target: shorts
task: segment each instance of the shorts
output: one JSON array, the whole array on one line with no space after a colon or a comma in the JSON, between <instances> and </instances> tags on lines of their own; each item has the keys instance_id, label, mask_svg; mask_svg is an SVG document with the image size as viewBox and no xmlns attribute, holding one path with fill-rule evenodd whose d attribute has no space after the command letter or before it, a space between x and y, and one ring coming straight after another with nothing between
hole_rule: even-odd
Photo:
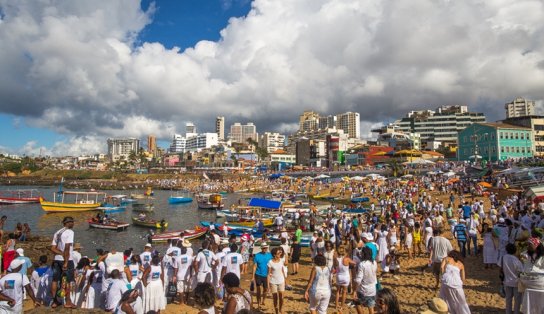
<instances>
[{"instance_id":1,"label":"shorts","mask_svg":"<svg viewBox=\"0 0 544 314\"><path fill-rule=\"evenodd\" d=\"M376 296L364 296L362 293L358 292L357 291L358 300L360 304L364 307L374 308L374 307L376 303L375 298L376 300Z\"/></svg>"},{"instance_id":2,"label":"shorts","mask_svg":"<svg viewBox=\"0 0 544 314\"><path fill-rule=\"evenodd\" d=\"M74 276L74 262L69 260L67 270L63 271L63 266L64 262L62 261L53 261L52 265L53 275L53 281L57 282L61 280L64 274L66 277L68 282L73 282L75 281Z\"/></svg>"},{"instance_id":3,"label":"shorts","mask_svg":"<svg viewBox=\"0 0 544 314\"><path fill-rule=\"evenodd\" d=\"M331 294L330 290L326 291L322 290L318 290L314 292L310 292L309 296L310 302L310 310L313 311L317 311L318 314L326 314L330 299Z\"/></svg>"},{"instance_id":4,"label":"shorts","mask_svg":"<svg viewBox=\"0 0 544 314\"><path fill-rule=\"evenodd\" d=\"M432 267L432 271L435 276L439 276L440 275L441 267L441 262L433 262Z\"/></svg>"},{"instance_id":5,"label":"shorts","mask_svg":"<svg viewBox=\"0 0 544 314\"><path fill-rule=\"evenodd\" d=\"M181 293L186 292L191 290L191 285L190 280L177 280L176 286L177 286L178 293Z\"/></svg>"},{"instance_id":6,"label":"shorts","mask_svg":"<svg viewBox=\"0 0 544 314\"><path fill-rule=\"evenodd\" d=\"M255 275L255 284L256 286L260 286L262 285L264 289L268 289L268 277L264 276Z\"/></svg>"},{"instance_id":7,"label":"shorts","mask_svg":"<svg viewBox=\"0 0 544 314\"><path fill-rule=\"evenodd\" d=\"M208 283L212 283L213 279L213 277L212 272L198 272L197 275L197 282L200 283L204 283L204 282Z\"/></svg>"},{"instance_id":8,"label":"shorts","mask_svg":"<svg viewBox=\"0 0 544 314\"><path fill-rule=\"evenodd\" d=\"M270 284L270 289L271 293L285 292L285 283L286 282L279 284Z\"/></svg>"}]
</instances>

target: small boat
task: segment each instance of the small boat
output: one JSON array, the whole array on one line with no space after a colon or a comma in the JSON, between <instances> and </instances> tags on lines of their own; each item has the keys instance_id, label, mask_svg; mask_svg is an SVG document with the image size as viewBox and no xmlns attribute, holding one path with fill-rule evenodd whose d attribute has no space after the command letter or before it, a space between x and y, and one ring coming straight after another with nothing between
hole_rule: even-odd
<instances>
[{"instance_id":1,"label":"small boat","mask_svg":"<svg viewBox=\"0 0 544 314\"><path fill-rule=\"evenodd\" d=\"M229 225L234 226L240 226L251 227L255 226L255 225L257 221L255 220L247 219L243 219L237 221L229 222ZM268 219L262 219L264 227L270 227L274 225L274 220L270 218L266 218Z\"/></svg>"},{"instance_id":2,"label":"small boat","mask_svg":"<svg viewBox=\"0 0 544 314\"><path fill-rule=\"evenodd\" d=\"M23 204L35 203L39 203L41 197L39 191L32 189L26 190L14 190L0 191L0 205Z\"/></svg>"},{"instance_id":3,"label":"small boat","mask_svg":"<svg viewBox=\"0 0 544 314\"><path fill-rule=\"evenodd\" d=\"M89 226L89 227L94 228L101 229L114 230L119 231L126 230L130 225L130 224L122 222L112 221L110 220L104 223L97 220L93 218L88 220Z\"/></svg>"},{"instance_id":4,"label":"small boat","mask_svg":"<svg viewBox=\"0 0 544 314\"><path fill-rule=\"evenodd\" d=\"M301 238L300 246L303 247L309 247L312 236L310 235L303 235ZM269 240L270 244L274 246L279 245L281 244L281 240L279 236L279 234L275 234L271 236L270 235Z\"/></svg>"},{"instance_id":5,"label":"small boat","mask_svg":"<svg viewBox=\"0 0 544 314\"><path fill-rule=\"evenodd\" d=\"M194 200L190 197L178 196L170 196L168 200L169 205L170 204L174 204L189 203L193 201Z\"/></svg>"},{"instance_id":6,"label":"small boat","mask_svg":"<svg viewBox=\"0 0 544 314\"><path fill-rule=\"evenodd\" d=\"M184 239L191 240L196 239L205 235L209 228L204 227L200 227L196 226L195 229L191 229L181 230L169 232L153 235L151 238L152 242L165 242L169 240L180 240Z\"/></svg>"},{"instance_id":7,"label":"small boat","mask_svg":"<svg viewBox=\"0 0 544 314\"><path fill-rule=\"evenodd\" d=\"M123 206L123 201L126 197L126 195L112 195L114 196L109 196L106 198L106 202L104 203L99 207L97 209L102 211L107 214L111 213L115 213L122 212L126 210L126 206L124 204Z\"/></svg>"},{"instance_id":8,"label":"small boat","mask_svg":"<svg viewBox=\"0 0 544 314\"><path fill-rule=\"evenodd\" d=\"M137 217L133 217L132 220L133 224L139 226L158 229L165 229L168 227L168 223L166 221L162 220L161 221L157 220L141 220Z\"/></svg>"},{"instance_id":9,"label":"small boat","mask_svg":"<svg viewBox=\"0 0 544 314\"><path fill-rule=\"evenodd\" d=\"M100 207L106 197L106 193L93 191L89 192L69 191L64 191L60 190L54 194L53 202L46 201L42 198L40 202L43 210L47 212L80 212L96 210Z\"/></svg>"},{"instance_id":10,"label":"small boat","mask_svg":"<svg viewBox=\"0 0 544 314\"><path fill-rule=\"evenodd\" d=\"M222 195L220 194L201 194L197 196L198 208L201 209L216 209L220 210L224 208L224 204L222 201Z\"/></svg>"},{"instance_id":11,"label":"small boat","mask_svg":"<svg viewBox=\"0 0 544 314\"><path fill-rule=\"evenodd\" d=\"M366 213L370 211L370 209L366 208L348 208L350 209L345 209L341 211L341 213L346 214L361 214Z\"/></svg>"}]
</instances>

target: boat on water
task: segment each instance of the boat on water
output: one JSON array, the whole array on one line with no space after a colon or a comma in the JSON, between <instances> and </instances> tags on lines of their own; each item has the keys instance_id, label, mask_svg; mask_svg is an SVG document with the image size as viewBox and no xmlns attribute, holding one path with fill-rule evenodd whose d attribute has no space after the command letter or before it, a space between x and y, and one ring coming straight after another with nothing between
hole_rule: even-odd
<instances>
[{"instance_id":1,"label":"boat on water","mask_svg":"<svg viewBox=\"0 0 544 314\"><path fill-rule=\"evenodd\" d=\"M130 198L133 199L147 199L153 196L154 196L154 192L152 189L152 187L147 187L145 192L143 194L139 194L135 193L130 194Z\"/></svg>"},{"instance_id":2,"label":"boat on water","mask_svg":"<svg viewBox=\"0 0 544 314\"><path fill-rule=\"evenodd\" d=\"M21 189L17 190L12 190L0 191L0 205L24 204L35 203L39 203L41 196L39 191L34 189Z\"/></svg>"},{"instance_id":3,"label":"boat on water","mask_svg":"<svg viewBox=\"0 0 544 314\"><path fill-rule=\"evenodd\" d=\"M151 237L151 242L165 242L169 240L180 240L184 239L189 240L193 240L201 237L205 235L209 228L196 226L194 229L190 229L174 231L162 233L160 234L156 234Z\"/></svg>"},{"instance_id":4,"label":"boat on water","mask_svg":"<svg viewBox=\"0 0 544 314\"><path fill-rule=\"evenodd\" d=\"M164 220L150 220L146 219L142 220L138 217L132 217L132 221L134 225L158 229L165 229L168 227L168 223Z\"/></svg>"},{"instance_id":5,"label":"boat on water","mask_svg":"<svg viewBox=\"0 0 544 314\"><path fill-rule=\"evenodd\" d=\"M110 230L121 231L126 230L130 225L129 223L114 221L115 220L100 221L94 218L87 220L89 224L89 227L93 228Z\"/></svg>"},{"instance_id":6,"label":"boat on water","mask_svg":"<svg viewBox=\"0 0 544 314\"><path fill-rule=\"evenodd\" d=\"M227 227L228 233L229 235L233 235L240 236L247 233L247 234L251 234L255 237L260 237L262 236L262 232L257 231L257 229L252 227L238 226L234 226L228 225ZM223 231L224 229L224 225L220 223L213 223L214 227L216 230ZM205 227L209 227L212 223L205 221L200 221L200 224Z\"/></svg>"},{"instance_id":7,"label":"boat on water","mask_svg":"<svg viewBox=\"0 0 544 314\"><path fill-rule=\"evenodd\" d=\"M211 209L220 210L224 208L224 204L222 201L222 195L218 193L215 193L211 194L199 194L197 197L198 208L201 209Z\"/></svg>"},{"instance_id":8,"label":"boat on water","mask_svg":"<svg viewBox=\"0 0 544 314\"><path fill-rule=\"evenodd\" d=\"M168 200L168 203L171 204L176 204L189 203L193 201L194 200L190 197L180 196L170 196Z\"/></svg>"},{"instance_id":9,"label":"boat on water","mask_svg":"<svg viewBox=\"0 0 544 314\"><path fill-rule=\"evenodd\" d=\"M242 218L241 220L229 222L229 225L234 226L254 227L258 220L248 219L246 219ZM270 218L266 218L268 219L262 219L262 220L264 227L270 227L274 225L274 219Z\"/></svg>"},{"instance_id":10,"label":"boat on water","mask_svg":"<svg viewBox=\"0 0 544 314\"><path fill-rule=\"evenodd\" d=\"M106 193L102 192L92 191L85 192L81 191L67 191L59 190L58 192L54 193L53 202L47 201L42 198L40 199L40 203L43 210L47 212L80 212L97 210L104 201L106 197Z\"/></svg>"},{"instance_id":11,"label":"boat on water","mask_svg":"<svg viewBox=\"0 0 544 314\"><path fill-rule=\"evenodd\" d=\"M153 203L132 203L132 210L136 212L150 212L154 211L154 207Z\"/></svg>"},{"instance_id":12,"label":"boat on water","mask_svg":"<svg viewBox=\"0 0 544 314\"><path fill-rule=\"evenodd\" d=\"M368 202L369 202L370 199L367 197L354 197L356 198L351 198L351 202L353 203Z\"/></svg>"},{"instance_id":13,"label":"boat on water","mask_svg":"<svg viewBox=\"0 0 544 314\"><path fill-rule=\"evenodd\" d=\"M124 201L127 196L125 195L114 195L106 197L106 201L102 204L97 209L102 211L106 214L122 212L126 210L126 206L124 202Z\"/></svg>"}]
</instances>

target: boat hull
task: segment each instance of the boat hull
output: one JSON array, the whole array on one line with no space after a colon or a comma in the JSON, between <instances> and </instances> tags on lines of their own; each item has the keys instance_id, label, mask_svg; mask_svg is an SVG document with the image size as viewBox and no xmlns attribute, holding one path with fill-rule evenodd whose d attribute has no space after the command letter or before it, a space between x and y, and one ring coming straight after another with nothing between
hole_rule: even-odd
<instances>
[{"instance_id":1,"label":"boat hull","mask_svg":"<svg viewBox=\"0 0 544 314\"><path fill-rule=\"evenodd\" d=\"M16 198L4 197L0 197L0 205L7 205L20 204L39 203L40 201L40 197L24 198Z\"/></svg>"},{"instance_id":2,"label":"boat hull","mask_svg":"<svg viewBox=\"0 0 544 314\"><path fill-rule=\"evenodd\" d=\"M165 242L169 240L181 240L184 238L188 240L191 240L199 238L205 235L209 228L198 228L200 229L186 230L181 230L154 235L151 238L152 242ZM183 231L184 235L182 238L180 235Z\"/></svg>"},{"instance_id":3,"label":"boat hull","mask_svg":"<svg viewBox=\"0 0 544 314\"><path fill-rule=\"evenodd\" d=\"M103 224L89 220L88 223L89 223L89 227L98 229L102 229L120 231L125 230L131 225L127 223L115 223Z\"/></svg>"},{"instance_id":4,"label":"boat hull","mask_svg":"<svg viewBox=\"0 0 544 314\"><path fill-rule=\"evenodd\" d=\"M216 209L221 210L224 208L224 204L222 203L217 204L206 202L198 202L198 208L201 209L209 209L214 210Z\"/></svg>"},{"instance_id":5,"label":"boat hull","mask_svg":"<svg viewBox=\"0 0 544 314\"><path fill-rule=\"evenodd\" d=\"M256 221L235 221L233 222L229 222L229 225L234 226L255 227ZM264 227L269 227L273 226L274 222L273 219L263 219L263 223Z\"/></svg>"},{"instance_id":6,"label":"boat hull","mask_svg":"<svg viewBox=\"0 0 544 314\"><path fill-rule=\"evenodd\" d=\"M87 204L80 204L62 203L54 202L40 201L41 206L44 211L49 212L81 212L97 210L97 209L101 204L97 203Z\"/></svg>"},{"instance_id":7,"label":"boat hull","mask_svg":"<svg viewBox=\"0 0 544 314\"><path fill-rule=\"evenodd\" d=\"M168 223L166 221L162 226L160 221L142 221L135 217L133 217L132 220L133 224L139 226L158 229L165 229L168 227Z\"/></svg>"},{"instance_id":8,"label":"boat hull","mask_svg":"<svg viewBox=\"0 0 544 314\"><path fill-rule=\"evenodd\" d=\"M171 204L176 204L189 203L193 201L193 199L188 197L169 197L168 201L170 205Z\"/></svg>"}]
</instances>

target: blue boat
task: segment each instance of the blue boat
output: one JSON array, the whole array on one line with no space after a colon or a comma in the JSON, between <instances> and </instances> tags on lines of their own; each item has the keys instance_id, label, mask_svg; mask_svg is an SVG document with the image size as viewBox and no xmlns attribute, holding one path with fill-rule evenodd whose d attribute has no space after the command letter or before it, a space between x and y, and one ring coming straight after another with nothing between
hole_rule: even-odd
<instances>
[{"instance_id":1,"label":"blue boat","mask_svg":"<svg viewBox=\"0 0 544 314\"><path fill-rule=\"evenodd\" d=\"M351 201L353 203L365 202L369 202L370 199L367 197L355 197L357 198L352 198Z\"/></svg>"},{"instance_id":2,"label":"blue boat","mask_svg":"<svg viewBox=\"0 0 544 314\"><path fill-rule=\"evenodd\" d=\"M232 226L228 225L229 230L227 234L232 235L240 236L246 233L252 234L255 237L262 237L262 232L258 232L257 229L249 227L239 226ZM214 226L216 230L220 230L220 232L223 228L223 224L219 223L214 223ZM209 227L211 223L207 221L200 221L200 224L205 227Z\"/></svg>"},{"instance_id":3,"label":"blue boat","mask_svg":"<svg viewBox=\"0 0 544 314\"><path fill-rule=\"evenodd\" d=\"M126 210L126 205L125 201L127 196L125 195L114 195L106 197L106 202L100 205L102 206L96 208L99 210L101 210L106 214L122 212Z\"/></svg>"},{"instance_id":4,"label":"blue boat","mask_svg":"<svg viewBox=\"0 0 544 314\"><path fill-rule=\"evenodd\" d=\"M300 246L303 247L309 247L312 237L311 235L303 235L301 238ZM281 244L281 241L278 234L273 234L269 239L270 244L275 246Z\"/></svg>"},{"instance_id":5,"label":"blue boat","mask_svg":"<svg viewBox=\"0 0 544 314\"><path fill-rule=\"evenodd\" d=\"M361 214L369 212L369 209L365 208L352 208L348 209L342 210L342 213L349 214Z\"/></svg>"},{"instance_id":6,"label":"blue boat","mask_svg":"<svg viewBox=\"0 0 544 314\"><path fill-rule=\"evenodd\" d=\"M169 204L174 204L189 203L193 201L194 200L190 197L174 196L170 196L168 200Z\"/></svg>"}]
</instances>

